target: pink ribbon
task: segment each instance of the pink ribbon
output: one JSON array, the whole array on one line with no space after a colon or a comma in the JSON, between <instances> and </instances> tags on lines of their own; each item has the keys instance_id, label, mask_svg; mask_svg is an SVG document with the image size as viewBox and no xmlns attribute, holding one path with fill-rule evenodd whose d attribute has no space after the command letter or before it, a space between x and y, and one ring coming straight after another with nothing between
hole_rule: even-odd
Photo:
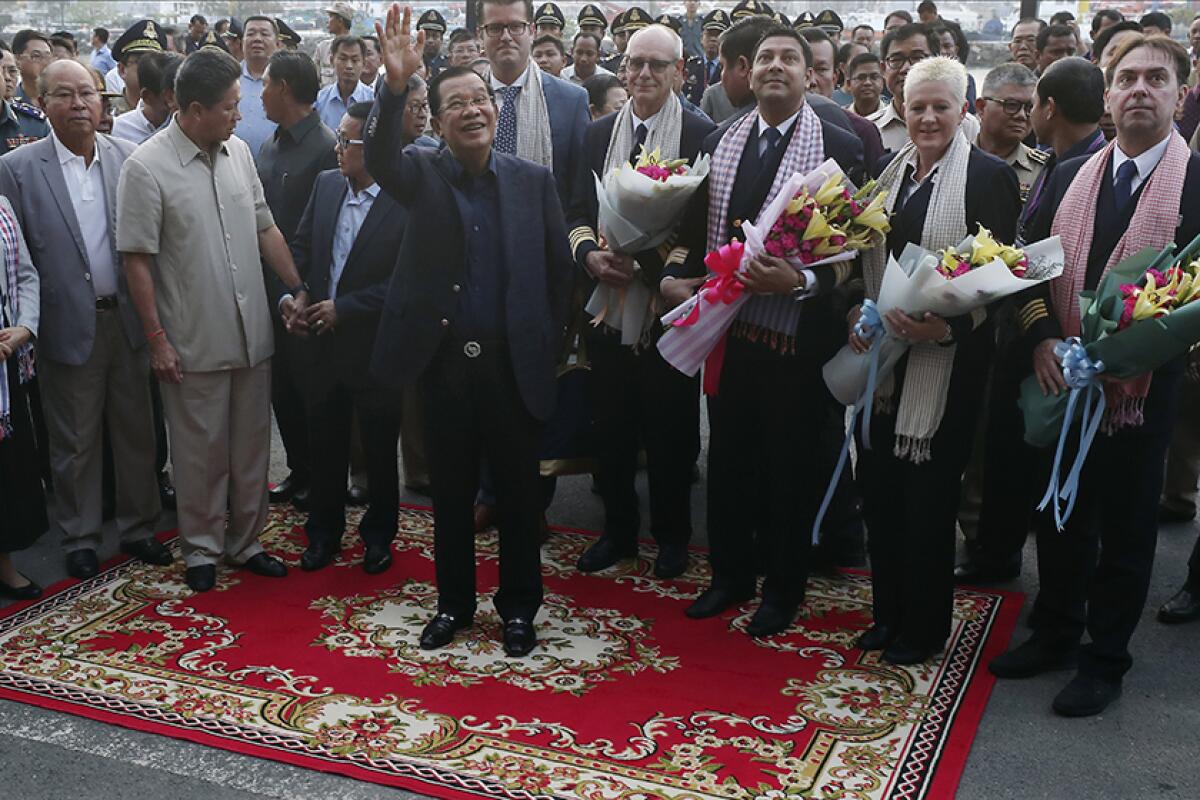
<instances>
[{"instance_id":1,"label":"pink ribbon","mask_svg":"<svg viewBox=\"0 0 1200 800\"><path fill-rule=\"evenodd\" d=\"M698 320L703 303L714 304L718 303L729 304L738 298L744 290L744 286L735 275L741 263L744 247L741 241L732 241L705 256L705 264L713 274L702 286L698 294L698 300L686 316L673 322L673 327L691 327Z\"/></svg>"}]
</instances>

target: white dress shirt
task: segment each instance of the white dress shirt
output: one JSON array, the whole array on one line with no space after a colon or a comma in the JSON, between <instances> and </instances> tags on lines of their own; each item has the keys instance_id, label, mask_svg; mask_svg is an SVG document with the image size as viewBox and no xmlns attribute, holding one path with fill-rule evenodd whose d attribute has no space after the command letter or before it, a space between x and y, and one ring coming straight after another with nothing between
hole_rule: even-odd
<instances>
[{"instance_id":1,"label":"white dress shirt","mask_svg":"<svg viewBox=\"0 0 1200 800\"><path fill-rule=\"evenodd\" d=\"M1119 142L1115 147L1111 163L1112 176L1115 181L1119 167L1126 161L1132 160L1136 166L1138 172L1131 182L1130 194L1134 193L1149 176L1164 155L1170 140L1170 134L1160 142L1132 159L1122 151Z\"/></svg>"},{"instance_id":2,"label":"white dress shirt","mask_svg":"<svg viewBox=\"0 0 1200 800\"><path fill-rule=\"evenodd\" d=\"M504 101L501 90L507 87L523 87L527 79L528 71L528 67L510 84L506 84L496 78L493 72L490 78L490 83L495 95L495 99L497 106L497 113L503 107Z\"/></svg>"},{"instance_id":3,"label":"white dress shirt","mask_svg":"<svg viewBox=\"0 0 1200 800\"><path fill-rule=\"evenodd\" d=\"M140 99L137 107L129 112L116 117L113 126L112 135L139 145L149 138L169 121L169 116L162 126L156 126L144 115L144 104Z\"/></svg>"},{"instance_id":4,"label":"white dress shirt","mask_svg":"<svg viewBox=\"0 0 1200 800\"><path fill-rule=\"evenodd\" d=\"M355 193L347 183L347 192L338 213L331 253L330 299L335 301L337 294L337 286L356 238L380 191L379 184L373 183L369 186Z\"/></svg>"},{"instance_id":5,"label":"white dress shirt","mask_svg":"<svg viewBox=\"0 0 1200 800\"><path fill-rule=\"evenodd\" d=\"M110 220L99 156L95 151L90 165L85 165L85 160L66 148L52 131L51 136L86 250L93 288L97 297L116 295L118 290L117 274L110 232Z\"/></svg>"}]
</instances>

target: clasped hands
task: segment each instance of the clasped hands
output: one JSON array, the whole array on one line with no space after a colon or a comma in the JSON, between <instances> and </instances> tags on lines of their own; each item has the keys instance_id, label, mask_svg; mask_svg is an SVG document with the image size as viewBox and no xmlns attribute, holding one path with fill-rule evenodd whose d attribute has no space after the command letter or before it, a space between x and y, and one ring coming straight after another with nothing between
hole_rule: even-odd
<instances>
[{"instance_id":1,"label":"clasped hands","mask_svg":"<svg viewBox=\"0 0 1200 800\"><path fill-rule=\"evenodd\" d=\"M307 304L307 295L302 292L302 303L290 298L283 301L280 306L287 331L295 336L306 337L311 331L319 336L334 332L338 319L335 301L325 300L311 304Z\"/></svg>"},{"instance_id":2,"label":"clasped hands","mask_svg":"<svg viewBox=\"0 0 1200 800\"><path fill-rule=\"evenodd\" d=\"M897 337L912 343L940 342L948 337L951 333L950 325L943 318L928 311L918 318L913 317L897 309L892 309L882 316ZM871 341L856 335L855 328L861 316L861 306L856 305L847 316L849 345L854 352L860 354L868 352L871 347Z\"/></svg>"},{"instance_id":3,"label":"clasped hands","mask_svg":"<svg viewBox=\"0 0 1200 800\"><path fill-rule=\"evenodd\" d=\"M0 364L11 357L33 337L29 329L21 326L0 329Z\"/></svg>"}]
</instances>

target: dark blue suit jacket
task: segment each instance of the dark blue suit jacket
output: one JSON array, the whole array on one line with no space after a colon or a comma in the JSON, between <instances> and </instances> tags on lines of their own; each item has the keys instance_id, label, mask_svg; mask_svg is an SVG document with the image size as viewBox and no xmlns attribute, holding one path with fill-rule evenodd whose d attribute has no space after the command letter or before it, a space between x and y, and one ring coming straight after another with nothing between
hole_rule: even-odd
<instances>
[{"instance_id":1,"label":"dark blue suit jacket","mask_svg":"<svg viewBox=\"0 0 1200 800\"><path fill-rule=\"evenodd\" d=\"M314 392L322 392L338 381L360 388L372 386L368 368L388 284L405 229L406 211L382 190L375 200L355 239L338 283L335 304L338 320L335 332L308 336L307 347L314 366L308 377ZM294 261L302 277L310 286L310 303L329 300L331 289L332 249L338 216L348 189L347 181L337 169L319 173L291 245Z\"/></svg>"},{"instance_id":2,"label":"dark blue suit jacket","mask_svg":"<svg viewBox=\"0 0 1200 800\"><path fill-rule=\"evenodd\" d=\"M583 145L585 130L591 121L586 89L567 81L542 72L542 85L551 127L553 159L553 168L558 194L564 208L571 202L573 183L579 170L578 161L583 158Z\"/></svg>"},{"instance_id":3,"label":"dark blue suit jacket","mask_svg":"<svg viewBox=\"0 0 1200 800\"><path fill-rule=\"evenodd\" d=\"M454 156L450 149L400 148L395 111L405 103L405 95L395 96L386 89L378 95L364 134L367 168L381 186L408 210L409 235L403 238L387 294L371 364L373 377L395 387L414 383L429 365L458 314L461 287L466 281L465 231L451 182ZM524 403L532 416L545 421L553 411L556 395L556 369L564 333L574 269L562 209L550 170L512 156L496 154L502 243L507 271L505 322L513 371Z\"/></svg>"}]
</instances>

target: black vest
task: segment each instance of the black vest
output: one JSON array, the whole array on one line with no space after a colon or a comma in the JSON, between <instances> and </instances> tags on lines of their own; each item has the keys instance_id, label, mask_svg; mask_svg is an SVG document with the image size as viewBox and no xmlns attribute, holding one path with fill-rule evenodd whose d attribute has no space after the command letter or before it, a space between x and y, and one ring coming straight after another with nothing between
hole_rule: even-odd
<instances>
[{"instance_id":1,"label":"black vest","mask_svg":"<svg viewBox=\"0 0 1200 800\"><path fill-rule=\"evenodd\" d=\"M784 154L800 122L799 116L773 149L767 153L765 159L759 159L758 150L760 136L757 119L753 124L740 160L730 197L727 216L727 231L723 240L744 240L740 225L745 221L753 222L762 208L773 184Z\"/></svg>"},{"instance_id":2,"label":"black vest","mask_svg":"<svg viewBox=\"0 0 1200 800\"><path fill-rule=\"evenodd\" d=\"M1141 195L1150 177L1149 175L1131 195L1130 199L1123 210L1118 212L1115 202L1112 173L1112 161L1105 164L1095 215L1093 236L1089 252L1084 284L1084 290L1091 290L1096 288L1110 256L1128 227Z\"/></svg>"}]
</instances>

